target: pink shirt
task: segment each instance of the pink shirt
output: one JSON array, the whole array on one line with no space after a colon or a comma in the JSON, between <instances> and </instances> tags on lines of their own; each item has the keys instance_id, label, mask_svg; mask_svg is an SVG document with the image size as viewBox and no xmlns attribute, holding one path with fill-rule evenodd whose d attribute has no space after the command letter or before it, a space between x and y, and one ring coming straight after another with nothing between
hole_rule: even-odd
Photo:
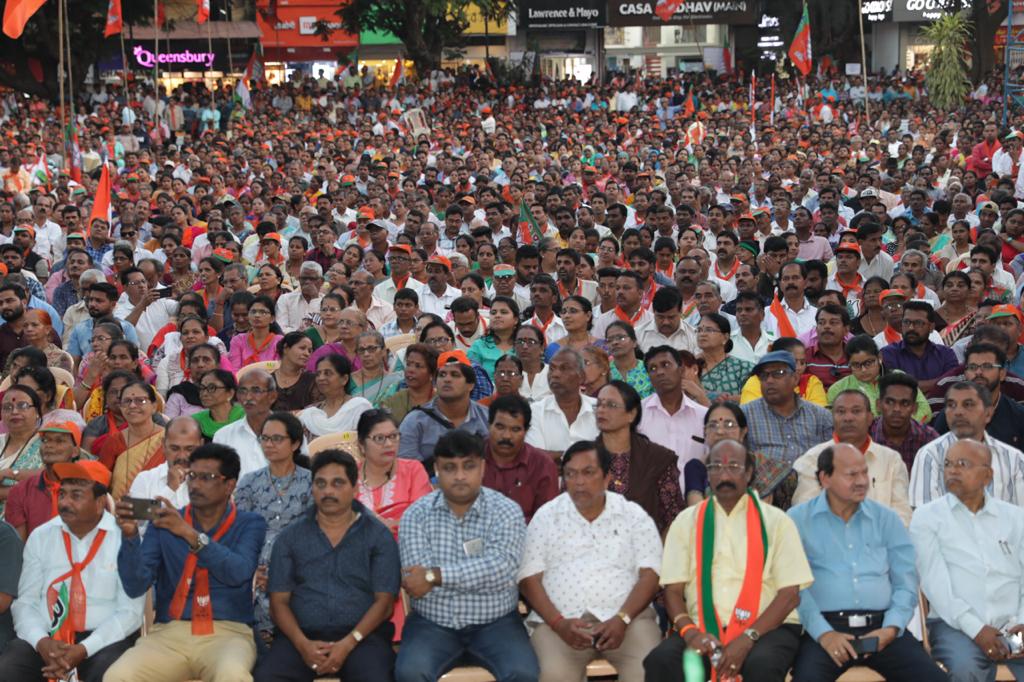
<instances>
[{"instance_id":1,"label":"pink shirt","mask_svg":"<svg viewBox=\"0 0 1024 682\"><path fill-rule=\"evenodd\" d=\"M269 342L255 351L249 341L249 333L235 335L231 340L228 356L229 363L232 370L236 371L245 366L252 363L279 359L277 352L278 343L283 337L279 335L271 335Z\"/></svg>"},{"instance_id":2,"label":"pink shirt","mask_svg":"<svg viewBox=\"0 0 1024 682\"><path fill-rule=\"evenodd\" d=\"M652 442L665 447L677 454L681 489L685 490L683 471L687 462L693 459L705 460L705 448L703 443L704 427L704 420L707 409L684 395L680 409L674 414L669 414L662 405L659 397L656 392L642 401L642 419L638 431L648 437ZM701 442L694 441L693 436L701 438Z\"/></svg>"},{"instance_id":3,"label":"pink shirt","mask_svg":"<svg viewBox=\"0 0 1024 682\"><path fill-rule=\"evenodd\" d=\"M820 260L827 263L833 258L833 252L829 242L826 238L816 235L811 235L807 242L800 241L798 255L801 260Z\"/></svg>"}]
</instances>

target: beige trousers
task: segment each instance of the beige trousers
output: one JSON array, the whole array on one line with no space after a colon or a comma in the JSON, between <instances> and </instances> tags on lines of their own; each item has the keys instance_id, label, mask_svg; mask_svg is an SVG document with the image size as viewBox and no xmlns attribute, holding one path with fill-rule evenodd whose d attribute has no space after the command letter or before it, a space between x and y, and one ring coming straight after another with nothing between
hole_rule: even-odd
<instances>
[{"instance_id":1,"label":"beige trousers","mask_svg":"<svg viewBox=\"0 0 1024 682\"><path fill-rule=\"evenodd\" d=\"M633 620L626 630L622 644L618 649L601 651L591 648L583 650L575 650L567 644L546 624L542 623L536 626L531 637L531 642L540 663L541 674L538 682L584 682L586 678L586 665L592 661L603 658L616 667L619 682L644 682L643 659L661 642L661 634L654 617L653 609L647 608Z\"/></svg>"},{"instance_id":2,"label":"beige trousers","mask_svg":"<svg viewBox=\"0 0 1024 682\"><path fill-rule=\"evenodd\" d=\"M180 682L191 679L200 679L204 682L253 682L251 673L257 654L252 629L246 625L231 621L214 621L214 635L196 636L191 634L191 621L172 621L168 623L154 625L146 636L142 637L106 672L103 682Z\"/></svg>"}]
</instances>

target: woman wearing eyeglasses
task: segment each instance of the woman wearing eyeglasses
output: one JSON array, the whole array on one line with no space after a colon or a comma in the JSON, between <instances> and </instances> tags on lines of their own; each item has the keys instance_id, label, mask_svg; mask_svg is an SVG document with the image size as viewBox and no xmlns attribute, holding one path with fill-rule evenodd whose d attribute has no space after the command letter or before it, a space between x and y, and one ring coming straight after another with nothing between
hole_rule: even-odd
<instances>
[{"instance_id":1,"label":"woman wearing eyeglasses","mask_svg":"<svg viewBox=\"0 0 1024 682\"><path fill-rule=\"evenodd\" d=\"M364 397L376 407L380 406L381 402L397 390L401 383L402 375L396 372L388 372L388 354L382 334L375 331L366 331L357 338L356 352L362 363L361 369L353 371L351 387L351 395Z\"/></svg>"},{"instance_id":2,"label":"woman wearing eyeglasses","mask_svg":"<svg viewBox=\"0 0 1024 682\"><path fill-rule=\"evenodd\" d=\"M207 342L191 347L186 356L186 365L187 371L181 382L171 386L167 393L167 399L166 404L160 411L169 419L179 416L189 416L203 410L198 383L202 376L207 372L220 366L222 354L218 348Z\"/></svg>"},{"instance_id":3,"label":"woman wearing eyeglasses","mask_svg":"<svg viewBox=\"0 0 1024 682\"><path fill-rule=\"evenodd\" d=\"M548 385L548 367L544 362L546 344L543 332L538 328L529 324L525 324L517 329L515 341L515 351L522 363L523 370L522 377L522 383L519 390L521 396L532 402L541 400L550 395L551 391Z\"/></svg>"},{"instance_id":4,"label":"woman wearing eyeglasses","mask_svg":"<svg viewBox=\"0 0 1024 682\"><path fill-rule=\"evenodd\" d=\"M198 388L201 401L205 409L192 415L199 424L204 437L209 440L223 427L245 417L244 407L234 402L237 389L235 373L219 368L207 371L199 381Z\"/></svg>"},{"instance_id":5,"label":"woman wearing eyeglasses","mask_svg":"<svg viewBox=\"0 0 1024 682\"><path fill-rule=\"evenodd\" d=\"M336 340L325 344L315 349L307 363L306 370L315 371L316 365L323 357L334 354L341 355L347 359L355 370L361 367L361 361L356 350L358 336L369 329L369 323L364 313L359 310L343 306L338 315L338 335ZM324 302L331 301L337 302L336 298L328 299L325 295ZM338 296L329 294L328 296Z\"/></svg>"},{"instance_id":6,"label":"woman wearing eyeglasses","mask_svg":"<svg viewBox=\"0 0 1024 682\"><path fill-rule=\"evenodd\" d=\"M729 321L719 313L709 313L701 316L697 330L697 344L704 362L704 366L701 375L701 384L712 403L722 396L728 400L736 398L740 393L753 368L752 363L727 354L732 350L731 329Z\"/></svg>"},{"instance_id":7,"label":"woman wearing eyeglasses","mask_svg":"<svg viewBox=\"0 0 1024 682\"><path fill-rule=\"evenodd\" d=\"M250 329L248 333L238 335L231 339L228 361L232 368L236 371L247 365L262 361L277 360L277 346L282 337L275 322L275 307L273 301L264 296L258 296L250 303L247 313Z\"/></svg>"},{"instance_id":8,"label":"woman wearing eyeglasses","mask_svg":"<svg viewBox=\"0 0 1024 682\"><path fill-rule=\"evenodd\" d=\"M162 446L164 432L160 425L154 423L153 418L157 408L157 394L154 388L145 382L137 381L127 385L122 389L118 399L120 409L126 423L125 427L116 433L109 434L97 452L99 461L112 470L111 492L115 500L128 493L134 479L141 471L154 468L164 461Z\"/></svg>"},{"instance_id":9,"label":"woman wearing eyeglasses","mask_svg":"<svg viewBox=\"0 0 1024 682\"><path fill-rule=\"evenodd\" d=\"M336 293L328 293L322 299L319 312L320 323L311 326L303 332L309 337L313 344L313 351L324 345L337 342L341 340L342 331L340 325L342 318L342 312L347 306L343 297Z\"/></svg>"},{"instance_id":10,"label":"woman wearing eyeglasses","mask_svg":"<svg viewBox=\"0 0 1024 682\"><path fill-rule=\"evenodd\" d=\"M585 346L581 351L584 359L584 380L581 389L584 394L596 398L599 390L609 382L611 378L610 360L606 351L598 346Z\"/></svg>"},{"instance_id":11,"label":"woman wearing eyeglasses","mask_svg":"<svg viewBox=\"0 0 1024 682\"><path fill-rule=\"evenodd\" d=\"M595 409L596 421L600 434L596 442L612 454L610 490L620 494L643 507L656 523L662 535L685 505L679 482L678 458L675 453L651 441L637 430L641 417L641 396L630 384L616 379L599 390Z\"/></svg>"},{"instance_id":12,"label":"woman wearing eyeglasses","mask_svg":"<svg viewBox=\"0 0 1024 682\"><path fill-rule=\"evenodd\" d=\"M625 322L617 320L609 324L605 332L605 340L611 356L610 375L611 380L623 380L632 386L645 398L654 393L654 390L638 349L636 333L633 327Z\"/></svg>"},{"instance_id":13,"label":"woman wearing eyeglasses","mask_svg":"<svg viewBox=\"0 0 1024 682\"><path fill-rule=\"evenodd\" d=\"M559 340L558 344L560 348L571 348L581 352L586 346L595 345L599 347L606 345L604 340L593 336L591 332L593 325L593 306L590 300L582 296L575 295L567 297L563 302L561 309L561 318L568 334Z\"/></svg>"},{"instance_id":14,"label":"woman wearing eyeglasses","mask_svg":"<svg viewBox=\"0 0 1024 682\"><path fill-rule=\"evenodd\" d=\"M845 350L850 364L851 374L832 385L827 392L827 397L829 408L840 393L847 390L859 390L868 396L873 415L877 417L879 413L877 407L880 392L879 380L885 372L879 350L873 339L865 335L858 335L847 342ZM916 408L913 418L922 424L931 420L932 410L923 392L918 389L916 399Z\"/></svg>"},{"instance_id":15,"label":"woman wearing eyeglasses","mask_svg":"<svg viewBox=\"0 0 1024 682\"><path fill-rule=\"evenodd\" d=\"M40 441L37 435L43 412L42 402L39 396L32 388L15 384L6 390L0 403L0 418L7 432L0 435L0 513L2 513L10 488L20 481L35 475L43 466L40 450Z\"/></svg>"},{"instance_id":16,"label":"woman wearing eyeglasses","mask_svg":"<svg viewBox=\"0 0 1024 682\"><path fill-rule=\"evenodd\" d=\"M356 494L356 498L375 514L392 531L397 541L401 517L411 504L432 491L429 477L421 462L414 459L401 459L397 457L400 441L398 422L387 410L374 409L363 413L358 421L357 432L360 453L362 457ZM395 626L395 639L399 640L405 615L401 600L396 600L392 621Z\"/></svg>"},{"instance_id":17,"label":"woman wearing eyeglasses","mask_svg":"<svg viewBox=\"0 0 1024 682\"><path fill-rule=\"evenodd\" d=\"M255 629L262 641L269 643L273 631L267 590L267 572L274 543L282 530L300 517L311 505L311 476L308 466L308 457L302 454L303 428L298 418L288 412L273 412L266 418L258 438L268 466L242 476L233 495L238 510L258 513L266 520L268 528L260 554L255 580Z\"/></svg>"}]
</instances>

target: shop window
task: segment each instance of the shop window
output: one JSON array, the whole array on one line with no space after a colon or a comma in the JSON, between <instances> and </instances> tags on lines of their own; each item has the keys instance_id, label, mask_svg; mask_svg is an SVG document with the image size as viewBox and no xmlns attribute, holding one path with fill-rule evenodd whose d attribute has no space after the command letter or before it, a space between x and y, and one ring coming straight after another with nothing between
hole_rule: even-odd
<instances>
[{"instance_id":1,"label":"shop window","mask_svg":"<svg viewBox=\"0 0 1024 682\"><path fill-rule=\"evenodd\" d=\"M707 43L707 25L698 25L686 26L684 25L672 27L671 40L671 44L676 45L699 43Z\"/></svg>"},{"instance_id":2,"label":"shop window","mask_svg":"<svg viewBox=\"0 0 1024 682\"><path fill-rule=\"evenodd\" d=\"M605 33L605 45L609 47L618 47L625 46L625 27L607 27L604 29Z\"/></svg>"}]
</instances>

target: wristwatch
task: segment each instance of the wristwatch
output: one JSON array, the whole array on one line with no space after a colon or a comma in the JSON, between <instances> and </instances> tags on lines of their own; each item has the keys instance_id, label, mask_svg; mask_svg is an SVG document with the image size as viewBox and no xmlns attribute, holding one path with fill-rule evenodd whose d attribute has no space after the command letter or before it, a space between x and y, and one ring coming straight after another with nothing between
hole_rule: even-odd
<instances>
[{"instance_id":1,"label":"wristwatch","mask_svg":"<svg viewBox=\"0 0 1024 682\"><path fill-rule=\"evenodd\" d=\"M626 626L630 626L632 618L624 611L620 611L615 615L623 621Z\"/></svg>"},{"instance_id":2,"label":"wristwatch","mask_svg":"<svg viewBox=\"0 0 1024 682\"><path fill-rule=\"evenodd\" d=\"M432 568L426 571L424 575L426 582L431 585L435 585L437 579L437 575Z\"/></svg>"},{"instance_id":3,"label":"wristwatch","mask_svg":"<svg viewBox=\"0 0 1024 682\"><path fill-rule=\"evenodd\" d=\"M749 638L752 642L756 643L760 640L760 635L756 629L749 628L742 633Z\"/></svg>"},{"instance_id":4,"label":"wristwatch","mask_svg":"<svg viewBox=\"0 0 1024 682\"><path fill-rule=\"evenodd\" d=\"M196 539L195 543L190 549L191 552L197 554L209 545L210 541L208 536L204 533L199 533Z\"/></svg>"}]
</instances>

